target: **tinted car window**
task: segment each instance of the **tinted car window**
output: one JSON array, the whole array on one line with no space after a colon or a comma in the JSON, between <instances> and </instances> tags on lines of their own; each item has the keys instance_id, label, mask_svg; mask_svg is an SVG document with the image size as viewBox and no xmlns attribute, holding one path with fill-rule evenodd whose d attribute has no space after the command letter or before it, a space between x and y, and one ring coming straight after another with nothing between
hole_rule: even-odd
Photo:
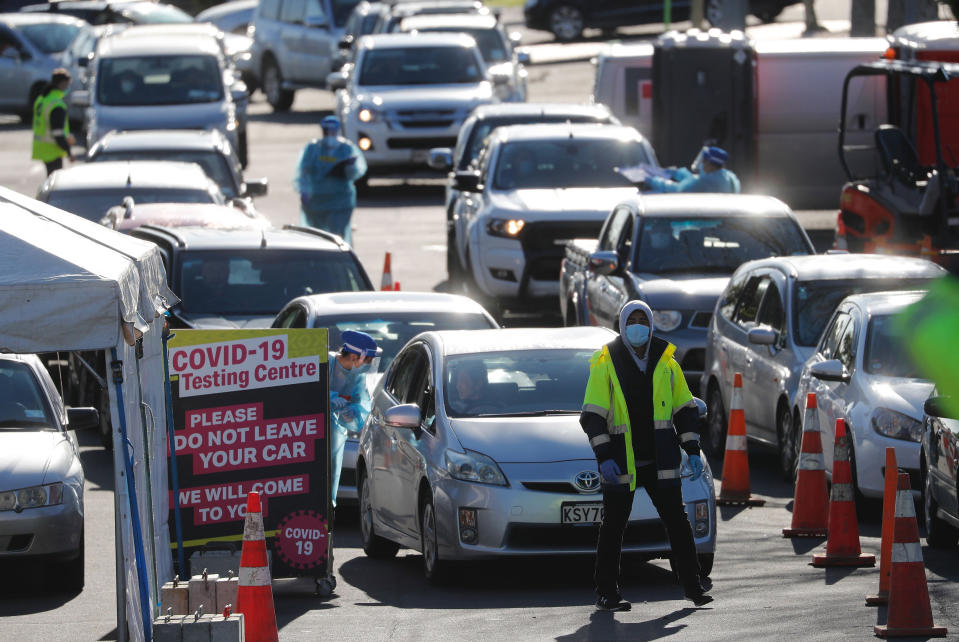
<instances>
[{"instance_id":1,"label":"tinted car window","mask_svg":"<svg viewBox=\"0 0 959 642\"><path fill-rule=\"evenodd\" d=\"M233 198L238 196L234 175L222 154L214 151L168 150L153 150L113 151L105 150L92 159L93 162L132 160L163 160L189 162L199 164L207 176L218 185L226 198Z\"/></svg>"},{"instance_id":2,"label":"tinted car window","mask_svg":"<svg viewBox=\"0 0 959 642\"><path fill-rule=\"evenodd\" d=\"M658 273L675 272L704 272L731 273L744 262L774 256L805 255L812 253L797 223L788 217L751 217L667 218L645 217L633 271Z\"/></svg>"},{"instance_id":3,"label":"tinted car window","mask_svg":"<svg viewBox=\"0 0 959 642\"><path fill-rule=\"evenodd\" d=\"M357 264L351 253L336 251L289 251L255 249L257 250L191 251L180 254L175 286L182 301L181 308L184 312L223 315L275 315L293 298L307 294L344 291L355 291L368 289Z\"/></svg>"},{"instance_id":4,"label":"tinted car window","mask_svg":"<svg viewBox=\"0 0 959 642\"><path fill-rule=\"evenodd\" d=\"M932 279L839 279L818 281L800 281L795 284L793 294L793 331L796 343L802 346L812 346L816 345L825 325L835 309L846 296L863 292L919 290L927 288Z\"/></svg>"},{"instance_id":5,"label":"tinted car window","mask_svg":"<svg viewBox=\"0 0 959 642\"><path fill-rule=\"evenodd\" d=\"M165 189L143 189L132 188L128 189L90 190L59 190L49 194L46 201L50 204L92 221L99 222L109 209L120 204L125 196L132 196L136 203L223 203L222 198L205 190Z\"/></svg>"},{"instance_id":6,"label":"tinted car window","mask_svg":"<svg viewBox=\"0 0 959 642\"><path fill-rule=\"evenodd\" d=\"M747 281L748 272L744 271L734 277L727 287L724 293L719 307L720 315L726 319L732 321L735 309Z\"/></svg>"},{"instance_id":7,"label":"tinted car window","mask_svg":"<svg viewBox=\"0 0 959 642\"><path fill-rule=\"evenodd\" d=\"M98 100L101 104L113 106L133 106L215 102L223 99L223 83L217 58L209 55L180 55L174 56L134 56L103 59L100 64L97 91Z\"/></svg>"},{"instance_id":8,"label":"tinted car window","mask_svg":"<svg viewBox=\"0 0 959 642\"><path fill-rule=\"evenodd\" d=\"M869 323L863 362L866 372L871 374L895 377L917 378L919 375L905 347L902 335L899 331L895 316L891 315L873 317Z\"/></svg>"},{"instance_id":9,"label":"tinted car window","mask_svg":"<svg viewBox=\"0 0 959 642\"><path fill-rule=\"evenodd\" d=\"M767 326L777 330L782 330L785 326L785 317L781 295L779 289L776 284L770 281L766 289L766 293L761 306L757 320L758 324Z\"/></svg>"},{"instance_id":10,"label":"tinted car window","mask_svg":"<svg viewBox=\"0 0 959 642\"><path fill-rule=\"evenodd\" d=\"M856 335L857 324L855 316L851 316L850 319L839 338L836 348L834 357L841 362L848 372L853 371L855 364L855 357Z\"/></svg>"},{"instance_id":11,"label":"tinted car window","mask_svg":"<svg viewBox=\"0 0 959 642\"><path fill-rule=\"evenodd\" d=\"M509 60L509 51L501 32L495 29L443 28L428 29L417 30L421 32L448 32L465 33L474 38L484 60L488 63L497 63Z\"/></svg>"},{"instance_id":12,"label":"tinted car window","mask_svg":"<svg viewBox=\"0 0 959 642\"><path fill-rule=\"evenodd\" d=\"M601 251L614 251L616 243L628 218L630 217L630 212L628 208L617 208L615 215L610 219L609 223L603 230L599 243L598 249Z\"/></svg>"},{"instance_id":13,"label":"tinted car window","mask_svg":"<svg viewBox=\"0 0 959 642\"><path fill-rule=\"evenodd\" d=\"M623 141L611 139L564 139L551 140L518 141L505 144L501 152L494 183L495 187L500 190L582 187L627 187L633 185L616 169L654 162L647 153L646 147L639 141Z\"/></svg>"},{"instance_id":14,"label":"tinted car window","mask_svg":"<svg viewBox=\"0 0 959 642\"><path fill-rule=\"evenodd\" d=\"M336 27L343 27L360 0L332 0L331 4L332 6L333 22ZM362 33L368 33L368 30Z\"/></svg>"},{"instance_id":15,"label":"tinted car window","mask_svg":"<svg viewBox=\"0 0 959 642\"><path fill-rule=\"evenodd\" d=\"M849 315L845 313L838 313L835 317L827 332L824 336L819 353L824 359L830 359L834 358L841 337L849 321Z\"/></svg>"},{"instance_id":16,"label":"tinted car window","mask_svg":"<svg viewBox=\"0 0 959 642\"><path fill-rule=\"evenodd\" d=\"M360 86L385 85L473 84L483 80L483 73L474 56L473 50L462 47L436 47L387 48L366 50L357 80Z\"/></svg>"},{"instance_id":17,"label":"tinted car window","mask_svg":"<svg viewBox=\"0 0 959 642\"><path fill-rule=\"evenodd\" d=\"M23 363L7 360L0 360L0 430L9 430L21 428L35 430L39 427L55 427L48 404L45 400L40 384L30 367Z\"/></svg>"},{"instance_id":18,"label":"tinted car window","mask_svg":"<svg viewBox=\"0 0 959 642\"><path fill-rule=\"evenodd\" d=\"M123 7L122 14L133 22L140 24L185 24L194 22L192 17L180 9L174 6L157 2L144 2L140 3L132 3Z\"/></svg>"},{"instance_id":19,"label":"tinted car window","mask_svg":"<svg viewBox=\"0 0 959 642\"><path fill-rule=\"evenodd\" d=\"M479 154L488 135L497 127L519 124L526 124L568 122L574 123L595 122L608 123L609 119L600 119L579 115L551 114L532 115L505 117L492 117L478 120L472 130L459 164L459 169L466 169Z\"/></svg>"},{"instance_id":20,"label":"tinted car window","mask_svg":"<svg viewBox=\"0 0 959 642\"><path fill-rule=\"evenodd\" d=\"M404 354L404 358L398 359L392 371L389 390L400 403L409 403L411 397L415 396L416 391L411 389L413 384L421 375L422 369L426 367L426 356L419 346L414 346Z\"/></svg>"},{"instance_id":21,"label":"tinted car window","mask_svg":"<svg viewBox=\"0 0 959 642\"><path fill-rule=\"evenodd\" d=\"M65 51L73 41L81 27L75 24L53 23L43 23L17 26L17 30L36 47L45 54L52 54Z\"/></svg>"},{"instance_id":22,"label":"tinted car window","mask_svg":"<svg viewBox=\"0 0 959 642\"><path fill-rule=\"evenodd\" d=\"M739 305L736 312L735 321L740 325L745 325L755 322L761 301L770 282L768 277L757 277L751 278L746 287Z\"/></svg>"}]
</instances>

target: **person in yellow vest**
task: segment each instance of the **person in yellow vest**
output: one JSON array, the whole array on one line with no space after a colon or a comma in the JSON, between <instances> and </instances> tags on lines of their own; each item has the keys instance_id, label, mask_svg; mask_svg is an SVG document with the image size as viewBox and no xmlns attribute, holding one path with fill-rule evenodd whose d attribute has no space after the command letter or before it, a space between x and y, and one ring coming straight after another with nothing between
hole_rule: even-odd
<instances>
[{"instance_id":1,"label":"person in yellow vest","mask_svg":"<svg viewBox=\"0 0 959 642\"><path fill-rule=\"evenodd\" d=\"M693 480L698 479L705 471L699 448L699 414L681 369L674 358L675 346L653 335L653 311L643 302L634 300L625 304L620 313L621 334L591 357L590 370L580 421L596 457L601 477L604 511L598 537L594 578L597 595L597 609L627 612L632 606L622 598L618 584L623 536L633 504L634 494L638 486L645 488L667 531L674 567L687 598L699 607L713 600L703 587L693 534L683 503L681 481L682 449L687 453Z\"/></svg>"},{"instance_id":2,"label":"person in yellow vest","mask_svg":"<svg viewBox=\"0 0 959 642\"><path fill-rule=\"evenodd\" d=\"M70 147L75 141L69 130L69 121L64 96L71 82L71 76L65 68L57 68L52 74L47 90L38 97L33 106L33 149L32 158L44 162L48 176L54 171L63 168L63 157L74 160Z\"/></svg>"}]
</instances>

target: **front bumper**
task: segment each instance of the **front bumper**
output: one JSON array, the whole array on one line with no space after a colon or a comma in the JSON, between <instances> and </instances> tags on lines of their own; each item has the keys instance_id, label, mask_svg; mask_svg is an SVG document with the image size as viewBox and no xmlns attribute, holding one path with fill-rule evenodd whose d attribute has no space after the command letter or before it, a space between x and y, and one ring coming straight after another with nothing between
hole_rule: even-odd
<instances>
[{"instance_id":1,"label":"front bumper","mask_svg":"<svg viewBox=\"0 0 959 642\"><path fill-rule=\"evenodd\" d=\"M879 498L883 496L884 487L885 451L887 447L895 448L897 466L904 472L909 473L914 493L918 496L921 489L919 471L921 444L887 437L876 433L870 425L862 439L855 444L856 479L861 493L867 497Z\"/></svg>"},{"instance_id":2,"label":"front bumper","mask_svg":"<svg viewBox=\"0 0 959 642\"><path fill-rule=\"evenodd\" d=\"M7 511L0 513L0 559L14 559L20 557L44 556L70 558L75 556L80 546L83 527L83 512L75 492L64 484L63 501L60 505L28 509L21 512Z\"/></svg>"},{"instance_id":3,"label":"front bumper","mask_svg":"<svg viewBox=\"0 0 959 642\"><path fill-rule=\"evenodd\" d=\"M595 552L598 524L562 525L561 520L562 504L566 502L602 502L600 492L580 493L570 484L576 475L585 470L595 470L595 460L584 460L538 464L506 464L501 466L512 486L502 487L462 482L446 477L437 484L434 494L441 558L461 560L501 556L521 556L591 554ZM644 489L636 493L622 551L644 554L652 558L666 556L670 550L664 527ZM716 515L711 476L706 475L696 483L684 481L684 495L688 517L695 533L695 503L706 502L706 532L695 539L697 552L714 553L716 538ZM476 509L477 540L474 544L464 543L459 524L459 508Z\"/></svg>"},{"instance_id":4,"label":"front bumper","mask_svg":"<svg viewBox=\"0 0 959 642\"><path fill-rule=\"evenodd\" d=\"M430 149L437 147L455 147L459 129L468 112L462 109L451 117L437 117L436 121L442 126L431 127L425 117L415 122L389 113L371 122L364 123L354 116L349 117L346 127L346 136L361 149L371 174L412 169L429 169L427 164Z\"/></svg>"}]
</instances>

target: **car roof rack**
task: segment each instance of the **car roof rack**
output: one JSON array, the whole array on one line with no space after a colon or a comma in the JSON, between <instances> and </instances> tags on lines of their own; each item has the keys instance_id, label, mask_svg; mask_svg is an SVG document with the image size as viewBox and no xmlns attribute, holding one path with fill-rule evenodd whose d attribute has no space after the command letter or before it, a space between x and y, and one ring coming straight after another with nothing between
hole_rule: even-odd
<instances>
[{"instance_id":1,"label":"car roof rack","mask_svg":"<svg viewBox=\"0 0 959 642\"><path fill-rule=\"evenodd\" d=\"M146 225L139 226L138 229L150 231L169 238L173 240L179 248L186 247L186 243L182 236L176 233L176 231L170 228L154 224L144 224Z\"/></svg>"},{"instance_id":2,"label":"car roof rack","mask_svg":"<svg viewBox=\"0 0 959 642\"><path fill-rule=\"evenodd\" d=\"M294 231L321 237L334 243L341 249L347 250L351 248L340 236L324 230L308 226L290 224L286 224L281 229Z\"/></svg>"}]
</instances>

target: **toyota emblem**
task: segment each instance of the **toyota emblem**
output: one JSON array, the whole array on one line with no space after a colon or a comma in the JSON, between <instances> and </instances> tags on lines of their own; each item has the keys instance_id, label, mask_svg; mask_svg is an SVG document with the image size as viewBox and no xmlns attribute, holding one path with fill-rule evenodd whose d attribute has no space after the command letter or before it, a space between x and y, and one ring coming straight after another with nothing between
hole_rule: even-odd
<instances>
[{"instance_id":1,"label":"toyota emblem","mask_svg":"<svg viewBox=\"0 0 959 642\"><path fill-rule=\"evenodd\" d=\"M600 488L600 476L598 472L591 470L587 470L579 473L574 477L573 484L580 492L588 493L597 492Z\"/></svg>"}]
</instances>

